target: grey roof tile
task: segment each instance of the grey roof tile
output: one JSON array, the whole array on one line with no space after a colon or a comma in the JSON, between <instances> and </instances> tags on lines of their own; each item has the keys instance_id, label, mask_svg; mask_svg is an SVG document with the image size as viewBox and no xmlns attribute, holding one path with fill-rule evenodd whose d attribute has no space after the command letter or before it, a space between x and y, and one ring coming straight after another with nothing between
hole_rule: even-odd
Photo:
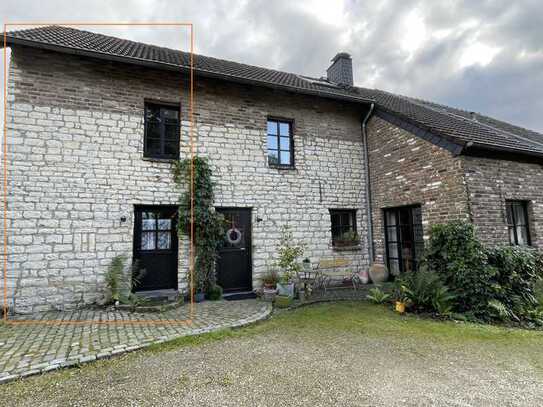
<instances>
[{"instance_id":1,"label":"grey roof tile","mask_svg":"<svg viewBox=\"0 0 543 407\"><path fill-rule=\"evenodd\" d=\"M422 100L394 94L380 90L357 87L341 87L324 80L200 55L194 55L194 69L197 74L212 76L234 81L281 88L292 91L362 103L374 102L376 107L399 117L419 127L458 145L473 144L478 147L534 155L543 155L543 135L517 126L482 115L476 115L475 121L470 112ZM17 43L29 46L47 48L62 52L81 53L102 58L120 59L126 62L151 64L158 68L186 70L190 68L190 53L127 40L63 26L44 26L36 28L6 32L8 45Z\"/></svg>"}]
</instances>

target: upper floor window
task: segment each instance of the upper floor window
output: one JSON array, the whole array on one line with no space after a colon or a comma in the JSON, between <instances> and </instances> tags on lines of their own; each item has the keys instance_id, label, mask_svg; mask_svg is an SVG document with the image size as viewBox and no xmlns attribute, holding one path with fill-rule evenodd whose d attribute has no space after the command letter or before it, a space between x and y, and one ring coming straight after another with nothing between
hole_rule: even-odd
<instances>
[{"instance_id":1,"label":"upper floor window","mask_svg":"<svg viewBox=\"0 0 543 407\"><path fill-rule=\"evenodd\" d=\"M268 119L267 124L267 147L268 163L270 166L281 167L294 167L294 154L292 128L292 121L271 119Z\"/></svg>"},{"instance_id":2,"label":"upper floor window","mask_svg":"<svg viewBox=\"0 0 543 407\"><path fill-rule=\"evenodd\" d=\"M179 154L180 127L179 112L179 106L171 105L164 105L152 103L145 103L145 123L144 146L144 157L170 159L179 159Z\"/></svg>"},{"instance_id":3,"label":"upper floor window","mask_svg":"<svg viewBox=\"0 0 543 407\"><path fill-rule=\"evenodd\" d=\"M331 222L332 242L333 246L356 246L361 242L356 231L356 210L352 209L330 209Z\"/></svg>"},{"instance_id":4,"label":"upper floor window","mask_svg":"<svg viewBox=\"0 0 543 407\"><path fill-rule=\"evenodd\" d=\"M506 201L506 211L510 245L530 245L530 239L528 223L527 201Z\"/></svg>"}]
</instances>

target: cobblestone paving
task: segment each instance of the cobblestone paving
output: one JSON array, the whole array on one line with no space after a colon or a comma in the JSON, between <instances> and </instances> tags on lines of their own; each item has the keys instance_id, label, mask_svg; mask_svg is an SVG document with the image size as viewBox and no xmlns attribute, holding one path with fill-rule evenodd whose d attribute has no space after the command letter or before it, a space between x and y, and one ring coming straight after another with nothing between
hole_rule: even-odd
<instances>
[{"instance_id":1,"label":"cobblestone paving","mask_svg":"<svg viewBox=\"0 0 543 407\"><path fill-rule=\"evenodd\" d=\"M32 317L30 323L10 323L0 325L0 384L14 379L112 356L183 336L194 335L230 327L238 327L267 318L272 311L271 304L255 300L232 301L204 302L200 304L195 304L192 322L182 322L190 318L190 306L186 305L175 309L163 312L134 313L126 311L113 311L85 309L68 312L51 312Z\"/></svg>"}]
</instances>

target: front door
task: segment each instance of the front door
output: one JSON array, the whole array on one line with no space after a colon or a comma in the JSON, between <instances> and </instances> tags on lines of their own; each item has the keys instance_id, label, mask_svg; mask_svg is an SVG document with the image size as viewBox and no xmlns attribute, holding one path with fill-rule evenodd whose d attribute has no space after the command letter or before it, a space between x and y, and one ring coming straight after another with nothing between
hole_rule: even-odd
<instances>
[{"instance_id":1,"label":"front door","mask_svg":"<svg viewBox=\"0 0 543 407\"><path fill-rule=\"evenodd\" d=\"M248 291L252 290L252 266L251 243L251 209L241 208L219 208L218 211L224 215L226 222L226 230L225 241L219 251L219 258L217 262L217 270L218 284L223 288L224 292L231 292Z\"/></svg>"},{"instance_id":2,"label":"front door","mask_svg":"<svg viewBox=\"0 0 543 407\"><path fill-rule=\"evenodd\" d=\"M176 229L177 219L177 206L136 206L135 211L134 257L137 261L137 269L133 271L134 283L134 291L143 291L163 289L177 289L177 278L178 244Z\"/></svg>"}]
</instances>

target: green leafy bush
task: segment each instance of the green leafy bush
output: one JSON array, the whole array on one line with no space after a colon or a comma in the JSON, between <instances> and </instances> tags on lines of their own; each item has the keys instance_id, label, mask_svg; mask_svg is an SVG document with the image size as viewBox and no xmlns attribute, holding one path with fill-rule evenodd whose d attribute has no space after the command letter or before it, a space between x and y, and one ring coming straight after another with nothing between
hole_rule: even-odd
<instances>
[{"instance_id":1,"label":"green leafy bush","mask_svg":"<svg viewBox=\"0 0 543 407\"><path fill-rule=\"evenodd\" d=\"M214 285L209 288L207 292L207 298L212 301L216 301L222 299L223 292L223 288L222 287L218 285Z\"/></svg>"},{"instance_id":2,"label":"green leafy bush","mask_svg":"<svg viewBox=\"0 0 543 407\"><path fill-rule=\"evenodd\" d=\"M383 304L388 301L391 297L391 295L382 291L380 288L376 287L369 290L369 293L366 298L376 304Z\"/></svg>"},{"instance_id":3,"label":"green leafy bush","mask_svg":"<svg viewBox=\"0 0 543 407\"><path fill-rule=\"evenodd\" d=\"M493 292L492 298L489 303L491 309L498 312L499 319L508 320L517 320L526 319L531 311L539 307L538 288L543 276L543 255L532 248L525 248L506 246L488 250L488 263L494 270L494 277L492 282Z\"/></svg>"},{"instance_id":4,"label":"green leafy bush","mask_svg":"<svg viewBox=\"0 0 543 407\"><path fill-rule=\"evenodd\" d=\"M506 320L534 322L538 323L539 319L538 309L540 305L539 286L543 277L543 254L531 248L509 247L511 246L486 249L475 236L474 228L470 223L454 222L444 225L432 226L430 239L426 248L424 264L432 271L436 273L443 284L450 289L454 296L454 303L447 312L458 312L484 320Z\"/></svg>"},{"instance_id":5,"label":"green leafy bush","mask_svg":"<svg viewBox=\"0 0 543 407\"><path fill-rule=\"evenodd\" d=\"M488 267L488 259L487 254L483 246L476 237L473 225L463 222L453 222L445 225L434 225L431 229L430 237L425 254L425 263L429 269L438 275L442 283L454 293L455 299L454 310L460 312L470 312L476 315L485 315L488 311L488 302L493 296L494 289L492 285L492 281L497 271L492 267Z\"/></svg>"}]
</instances>

